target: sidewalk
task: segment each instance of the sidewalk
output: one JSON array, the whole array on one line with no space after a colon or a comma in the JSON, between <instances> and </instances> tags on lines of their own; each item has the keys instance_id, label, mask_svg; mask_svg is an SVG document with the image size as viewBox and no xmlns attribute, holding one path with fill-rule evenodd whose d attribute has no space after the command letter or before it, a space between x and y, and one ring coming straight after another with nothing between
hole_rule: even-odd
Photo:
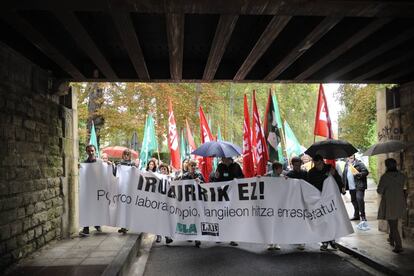
<instances>
[{"instance_id":1,"label":"sidewalk","mask_svg":"<svg viewBox=\"0 0 414 276\"><path fill-rule=\"evenodd\" d=\"M139 247L141 235L136 233L129 233L125 235L119 234L116 228L103 226L103 233L97 233L93 227L91 227L91 235L88 237L76 237L66 240L55 241L20 262L10 271L8 275L28 275L35 276L40 275L44 276L53 275L86 275L90 276L99 275L121 275L128 265L130 260L135 257Z\"/></svg>"},{"instance_id":2,"label":"sidewalk","mask_svg":"<svg viewBox=\"0 0 414 276\"><path fill-rule=\"evenodd\" d=\"M376 218L379 204L377 201L376 184L369 178L368 186L368 190L366 190L365 199L366 213L368 224L371 230L365 231L360 230L356 227L359 221L352 221L355 233L346 237L341 238L338 242L344 252L353 255L369 265L389 275L414 275L414 243L403 238L403 246L404 252L397 254L391 251L393 248L387 243L388 233L378 231L378 222ZM351 218L353 214L353 207L350 201L349 192L345 196L345 205Z\"/></svg>"},{"instance_id":3,"label":"sidewalk","mask_svg":"<svg viewBox=\"0 0 414 276\"><path fill-rule=\"evenodd\" d=\"M71 239L53 242L20 262L14 268L8 275L28 275L35 276L40 275L44 276L53 275L122 275L131 263L132 258L136 257L142 242L146 242L139 233L130 233L123 235L117 234L117 228L103 226L103 233L98 233L91 227L91 235L85 238L75 237ZM352 221L355 233L342 238L338 242L341 250L356 257L370 266L389 275L414 275L414 243L403 240L404 252L397 254L392 252L392 248L387 241L388 234L378 231L377 210L377 201L376 186L371 180L365 197L367 218L370 230L362 231L355 228L359 221ZM349 192L344 198L348 214L353 215L353 209L350 199Z\"/></svg>"}]
</instances>

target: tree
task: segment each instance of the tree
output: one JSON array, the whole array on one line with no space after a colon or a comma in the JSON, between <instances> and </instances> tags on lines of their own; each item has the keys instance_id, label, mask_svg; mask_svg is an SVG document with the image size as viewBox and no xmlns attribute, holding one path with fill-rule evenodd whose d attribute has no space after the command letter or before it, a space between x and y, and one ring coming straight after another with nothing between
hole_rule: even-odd
<instances>
[{"instance_id":1,"label":"tree","mask_svg":"<svg viewBox=\"0 0 414 276\"><path fill-rule=\"evenodd\" d=\"M250 106L252 90L256 89L259 112L263 119L268 93L270 87L278 96L281 116L288 121L299 140L303 145L308 146L313 142L313 126L317 97L317 85L269 84L250 83L242 84L222 83L129 83L100 83L99 87L102 92L101 106L93 113L104 118L104 124L100 131L100 140L101 147L113 145L129 146L129 140L135 130L141 142L146 115L151 112L154 116L160 151L166 138L168 123L168 98L172 101L177 127L184 128L186 118L192 128L196 141L199 145L199 129L198 104L202 106L210 120L213 134L217 135L218 125L221 128L223 139L232 141L237 144L242 145L243 107L243 94L248 94ZM87 107L92 98L88 87L99 84L72 84L80 86L80 91L78 107L79 119L79 135L81 143L87 140L86 124L90 113Z\"/></svg>"},{"instance_id":2,"label":"tree","mask_svg":"<svg viewBox=\"0 0 414 276\"><path fill-rule=\"evenodd\" d=\"M340 86L337 96L344 108L340 113L338 122L340 127L339 136L340 139L347 140L359 149L364 150L372 144L372 129L376 124L376 91L384 86L374 85L345 84Z\"/></svg>"}]
</instances>

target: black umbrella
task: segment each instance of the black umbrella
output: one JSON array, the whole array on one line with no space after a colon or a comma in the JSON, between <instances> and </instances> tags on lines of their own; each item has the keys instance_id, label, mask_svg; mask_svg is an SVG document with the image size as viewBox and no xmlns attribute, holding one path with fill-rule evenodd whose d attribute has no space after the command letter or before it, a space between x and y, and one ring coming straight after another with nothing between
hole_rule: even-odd
<instances>
[{"instance_id":1,"label":"black umbrella","mask_svg":"<svg viewBox=\"0 0 414 276\"><path fill-rule=\"evenodd\" d=\"M241 155L241 148L229 142L223 141L211 141L203 144L198 148L190 154L192 154L207 157L231 157Z\"/></svg>"},{"instance_id":2,"label":"black umbrella","mask_svg":"<svg viewBox=\"0 0 414 276\"><path fill-rule=\"evenodd\" d=\"M407 145L403 142L398 140L390 140L385 142L379 143L373 145L365 151L363 155L370 156L386 153L397 152L405 149Z\"/></svg>"},{"instance_id":3,"label":"black umbrella","mask_svg":"<svg viewBox=\"0 0 414 276\"><path fill-rule=\"evenodd\" d=\"M353 145L346 141L340 140L330 139L325 140L317 142L310 146L310 147L304 152L312 157L316 155L320 155L326 159L334 159L348 157L352 155L358 151Z\"/></svg>"}]
</instances>

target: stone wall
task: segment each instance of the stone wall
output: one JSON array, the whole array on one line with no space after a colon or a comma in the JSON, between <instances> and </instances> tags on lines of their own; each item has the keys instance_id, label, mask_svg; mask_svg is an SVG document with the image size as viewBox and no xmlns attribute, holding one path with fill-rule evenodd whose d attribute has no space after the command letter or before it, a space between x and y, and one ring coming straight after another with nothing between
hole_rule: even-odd
<instances>
[{"instance_id":1,"label":"stone wall","mask_svg":"<svg viewBox=\"0 0 414 276\"><path fill-rule=\"evenodd\" d=\"M407 142L409 147L404 151L403 158L403 166L404 172L408 178L408 197L407 201L408 205L408 210L403 227L403 235L411 240L414 240L414 107L414 81L401 86L400 89L400 101L401 105L400 109L401 115L400 117L403 135L403 141Z\"/></svg>"},{"instance_id":2,"label":"stone wall","mask_svg":"<svg viewBox=\"0 0 414 276\"><path fill-rule=\"evenodd\" d=\"M68 134L65 128L65 116L70 113L70 109L63 107L59 102L59 96L52 96L48 87L48 74L3 44L0 44L0 271L17 260L36 250L52 240L68 235L70 223L68 201L65 192L70 184L70 176L73 170L68 164L65 155L73 156L73 147L64 155L65 141L72 138L64 136Z\"/></svg>"},{"instance_id":3,"label":"stone wall","mask_svg":"<svg viewBox=\"0 0 414 276\"><path fill-rule=\"evenodd\" d=\"M385 90L377 91L377 117L378 141L397 140L403 141L409 146L403 153L396 153L382 154L378 155L378 175L382 175L385 171L385 167L384 162L386 158L394 158L398 163L399 168L408 176L408 185L407 189L408 195L407 200L408 208L406 214L400 222L402 228L403 238L414 240L414 107L414 82L402 85L398 88L400 97L399 101L400 105L399 107L387 110L387 99ZM388 224L384 221L379 221L379 230L384 231L388 231Z\"/></svg>"}]
</instances>

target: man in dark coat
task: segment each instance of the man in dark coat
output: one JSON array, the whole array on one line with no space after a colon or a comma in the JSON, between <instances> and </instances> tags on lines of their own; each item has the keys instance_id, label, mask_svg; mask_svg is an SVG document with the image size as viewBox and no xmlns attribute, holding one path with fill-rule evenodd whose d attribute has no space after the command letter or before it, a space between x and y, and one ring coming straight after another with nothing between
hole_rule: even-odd
<instances>
[{"instance_id":1,"label":"man in dark coat","mask_svg":"<svg viewBox=\"0 0 414 276\"><path fill-rule=\"evenodd\" d=\"M313 159L314 164L313 168L309 170L308 175L308 182L314 186L319 190L322 191L323 187L324 180L331 174L334 178L338 186L339 191L343 193L343 184L341 178L335 168L330 165L325 163L321 155L315 155ZM337 250L338 248L334 240L322 242L320 250L325 252L328 248L328 244L333 248L331 249Z\"/></svg>"},{"instance_id":2,"label":"man in dark coat","mask_svg":"<svg viewBox=\"0 0 414 276\"><path fill-rule=\"evenodd\" d=\"M351 220L359 220L366 221L365 210L365 204L364 199L365 191L367 188L367 176L369 172L363 162L355 158L354 154L347 159L342 176L343 181L347 190L349 190L351 197L351 201L353 205L354 209L354 214Z\"/></svg>"},{"instance_id":3,"label":"man in dark coat","mask_svg":"<svg viewBox=\"0 0 414 276\"><path fill-rule=\"evenodd\" d=\"M85 150L88 156L88 158L83 162L86 163L93 163L97 162L96 153L96 149L94 145L91 144L86 146ZM81 232L79 232L79 234L82 238L83 237L89 236L89 226L85 226ZM102 232L101 227L99 226L95 226L95 228L97 231L98 232Z\"/></svg>"},{"instance_id":4,"label":"man in dark coat","mask_svg":"<svg viewBox=\"0 0 414 276\"><path fill-rule=\"evenodd\" d=\"M292 167L293 169L289 171L286 175L289 178L298 179L302 179L306 181L308 181L307 172L301 168L302 164L302 160L298 157L292 157L291 161Z\"/></svg>"}]
</instances>

